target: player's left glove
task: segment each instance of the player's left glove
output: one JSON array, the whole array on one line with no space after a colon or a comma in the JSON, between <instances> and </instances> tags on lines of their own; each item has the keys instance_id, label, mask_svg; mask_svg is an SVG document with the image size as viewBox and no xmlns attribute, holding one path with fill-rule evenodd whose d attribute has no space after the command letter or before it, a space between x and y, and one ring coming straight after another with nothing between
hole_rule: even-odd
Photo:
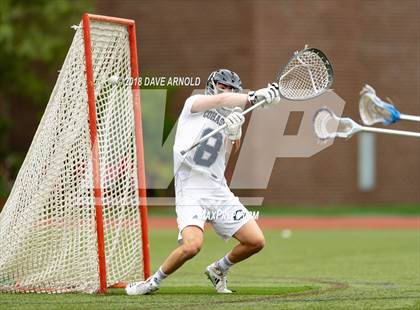
<instances>
[{"instance_id":1,"label":"player's left glove","mask_svg":"<svg viewBox=\"0 0 420 310\"><path fill-rule=\"evenodd\" d=\"M225 118L225 122L227 126L225 129L225 132L229 139L229 140L233 141L237 140L241 138L242 132L241 127L245 120L245 118L242 114L242 109L238 107L237 107Z\"/></svg>"}]
</instances>

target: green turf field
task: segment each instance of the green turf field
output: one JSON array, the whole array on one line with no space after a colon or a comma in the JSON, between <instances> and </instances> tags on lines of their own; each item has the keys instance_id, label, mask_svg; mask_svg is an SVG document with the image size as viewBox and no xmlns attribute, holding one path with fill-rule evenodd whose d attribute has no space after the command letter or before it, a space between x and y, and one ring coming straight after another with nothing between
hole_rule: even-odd
<instances>
[{"instance_id":1,"label":"green turf field","mask_svg":"<svg viewBox=\"0 0 420 310\"><path fill-rule=\"evenodd\" d=\"M206 232L204 249L196 257L175 274L166 280L158 293L151 296L124 296L122 290L112 290L105 296L78 294L56 295L16 294L0 294L0 309L192 309L349 309L420 309L420 232L413 230L330 231L324 230L309 231L305 230L293 231L290 239L282 239L280 231L266 231L267 246L260 254L232 268L229 279L230 287L237 291L233 295L218 295L214 293L203 273L205 266L225 253L235 242L224 243L211 230ZM157 268L167 254L176 244L176 232L172 230L151 231L151 248L153 269Z\"/></svg>"}]
</instances>

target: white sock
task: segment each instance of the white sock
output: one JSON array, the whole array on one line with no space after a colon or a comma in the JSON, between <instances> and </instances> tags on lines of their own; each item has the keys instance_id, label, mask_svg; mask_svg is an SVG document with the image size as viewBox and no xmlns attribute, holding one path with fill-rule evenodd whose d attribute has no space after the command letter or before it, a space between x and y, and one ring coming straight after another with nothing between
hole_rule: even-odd
<instances>
[{"instance_id":1,"label":"white sock","mask_svg":"<svg viewBox=\"0 0 420 310\"><path fill-rule=\"evenodd\" d=\"M152 277L154 281L158 284L160 284L161 281L165 279L168 275L166 274L162 271L162 267L160 267Z\"/></svg>"},{"instance_id":2,"label":"white sock","mask_svg":"<svg viewBox=\"0 0 420 310\"><path fill-rule=\"evenodd\" d=\"M227 272L231 266L232 267L235 264L231 262L228 257L228 254L226 255L215 263L216 267L222 271L223 272Z\"/></svg>"}]
</instances>

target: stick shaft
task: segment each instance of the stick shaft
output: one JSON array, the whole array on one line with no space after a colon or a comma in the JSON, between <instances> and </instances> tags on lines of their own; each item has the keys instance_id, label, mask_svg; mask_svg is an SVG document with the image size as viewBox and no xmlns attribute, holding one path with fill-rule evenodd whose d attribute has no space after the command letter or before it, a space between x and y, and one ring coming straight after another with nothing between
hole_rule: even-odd
<instances>
[{"instance_id":1,"label":"stick shaft","mask_svg":"<svg viewBox=\"0 0 420 310\"><path fill-rule=\"evenodd\" d=\"M386 129L382 128L368 127L362 126L360 127L362 131L387 134L393 135L406 136L408 136L420 138L420 133L416 132L406 131L398 130Z\"/></svg>"},{"instance_id":2,"label":"stick shaft","mask_svg":"<svg viewBox=\"0 0 420 310\"><path fill-rule=\"evenodd\" d=\"M410 115L404 114L400 114L400 119L405 120L420 122L420 116Z\"/></svg>"},{"instance_id":3,"label":"stick shaft","mask_svg":"<svg viewBox=\"0 0 420 310\"><path fill-rule=\"evenodd\" d=\"M181 155L183 155L190 151L196 147L200 144L206 141L211 137L218 132L219 132L226 128L228 126L225 124L221 126L220 126L201 138L189 148L183 151L181 151ZM256 108L264 104L266 100L262 100L257 103L253 105L247 109L242 112L242 115L245 115Z\"/></svg>"}]
</instances>

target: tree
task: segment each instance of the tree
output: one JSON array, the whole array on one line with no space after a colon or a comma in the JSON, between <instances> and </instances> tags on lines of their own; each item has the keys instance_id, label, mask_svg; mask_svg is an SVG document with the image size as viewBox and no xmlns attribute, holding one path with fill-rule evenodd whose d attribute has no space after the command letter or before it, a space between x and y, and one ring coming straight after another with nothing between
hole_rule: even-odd
<instances>
[{"instance_id":1,"label":"tree","mask_svg":"<svg viewBox=\"0 0 420 310\"><path fill-rule=\"evenodd\" d=\"M79 23L82 13L90 11L92 7L92 1L49 0L23 1L4 0L0 2L0 200L6 198L34 134L34 128L28 128L28 124L21 118L28 112L24 110L11 114L12 108L15 112L18 105L31 106L31 118L36 118L35 123L39 122L57 76L57 72L62 64L74 33L70 26ZM16 132L29 131L21 143L23 147L11 139Z\"/></svg>"}]
</instances>

